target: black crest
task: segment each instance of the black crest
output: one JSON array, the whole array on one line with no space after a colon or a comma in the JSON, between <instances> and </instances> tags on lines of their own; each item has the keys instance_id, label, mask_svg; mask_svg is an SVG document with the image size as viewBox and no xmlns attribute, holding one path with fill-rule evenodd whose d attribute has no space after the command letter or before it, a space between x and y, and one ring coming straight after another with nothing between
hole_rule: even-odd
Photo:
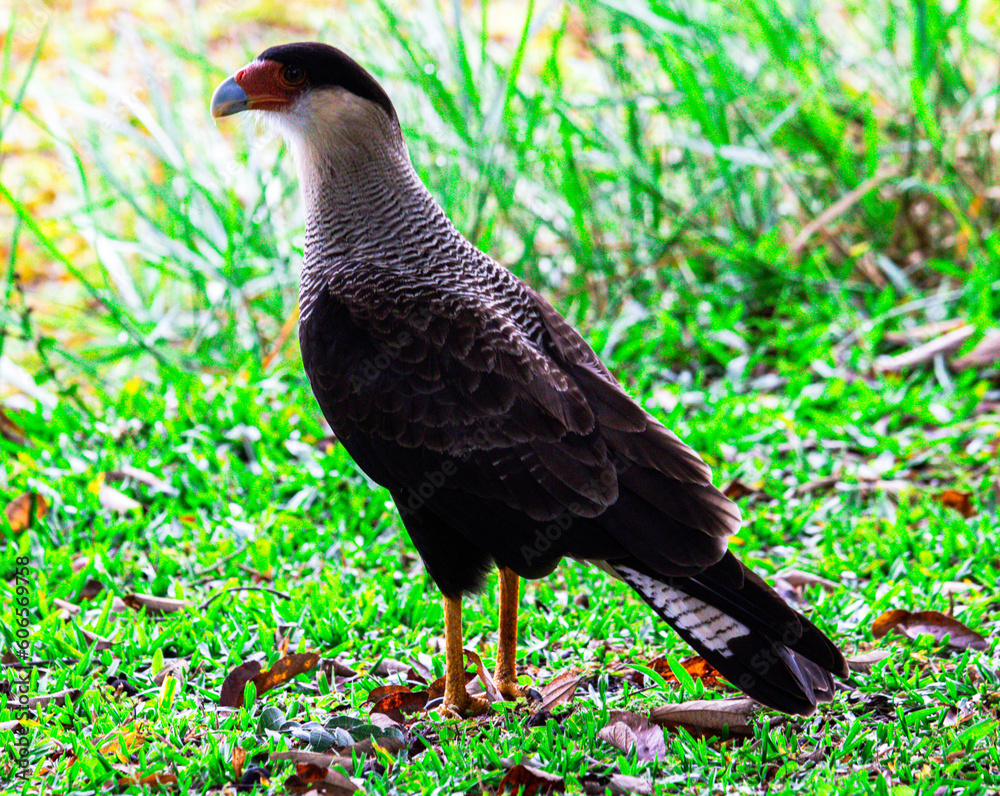
<instances>
[{"instance_id":1,"label":"black crest","mask_svg":"<svg viewBox=\"0 0 1000 796\"><path fill-rule=\"evenodd\" d=\"M362 66L341 50L325 44L312 42L300 42L271 47L258 56L258 60L269 60L303 69L311 87L337 86L381 106L391 118L396 119L396 113L388 96L379 84Z\"/></svg>"}]
</instances>

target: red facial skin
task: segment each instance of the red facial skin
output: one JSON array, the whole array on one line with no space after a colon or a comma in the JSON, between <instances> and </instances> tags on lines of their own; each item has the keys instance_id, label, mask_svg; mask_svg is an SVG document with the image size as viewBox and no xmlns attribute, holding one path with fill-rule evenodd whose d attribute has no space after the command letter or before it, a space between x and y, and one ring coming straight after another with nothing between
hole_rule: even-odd
<instances>
[{"instance_id":1,"label":"red facial skin","mask_svg":"<svg viewBox=\"0 0 1000 796\"><path fill-rule=\"evenodd\" d=\"M269 61L253 61L234 75L234 80L245 92L249 101L248 109L255 110L278 111L287 109L305 88L307 81L303 72L298 70L299 75L292 73L293 80L289 80L288 68L285 64Z\"/></svg>"}]
</instances>

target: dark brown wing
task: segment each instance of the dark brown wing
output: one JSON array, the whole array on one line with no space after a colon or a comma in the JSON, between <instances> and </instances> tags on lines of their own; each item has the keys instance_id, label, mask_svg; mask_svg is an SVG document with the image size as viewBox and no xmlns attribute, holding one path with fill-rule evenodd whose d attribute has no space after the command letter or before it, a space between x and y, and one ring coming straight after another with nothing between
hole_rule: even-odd
<instances>
[{"instance_id":1,"label":"dark brown wing","mask_svg":"<svg viewBox=\"0 0 1000 796\"><path fill-rule=\"evenodd\" d=\"M391 490L398 504L422 490L429 494L416 502L486 547L486 552L518 571L515 551L537 537L541 524L568 517L573 521L546 552L550 556L610 557L624 551L664 574L689 574L719 561L726 551L725 537L739 527L739 510L710 484L711 473L699 456L631 400L573 328L535 292L509 275L493 303L454 284L420 284L421 277L369 266L333 284L304 316L300 332L305 368L327 419L364 472Z\"/></svg>"},{"instance_id":2,"label":"dark brown wing","mask_svg":"<svg viewBox=\"0 0 1000 796\"><path fill-rule=\"evenodd\" d=\"M447 470L447 488L498 500L536 520L549 520L567 511L580 516L596 516L617 500L614 467L591 410L580 389L503 314L442 285L408 284L404 275L371 266L327 290L310 309L300 328L304 365L330 426L370 477L396 492L417 487L435 468Z\"/></svg>"}]
</instances>

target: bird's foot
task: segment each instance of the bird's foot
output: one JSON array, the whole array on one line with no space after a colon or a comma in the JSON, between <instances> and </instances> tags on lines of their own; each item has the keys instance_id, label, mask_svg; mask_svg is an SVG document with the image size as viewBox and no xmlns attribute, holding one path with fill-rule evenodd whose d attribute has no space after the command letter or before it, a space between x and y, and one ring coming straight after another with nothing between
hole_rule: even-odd
<instances>
[{"instance_id":1,"label":"bird's foot","mask_svg":"<svg viewBox=\"0 0 1000 796\"><path fill-rule=\"evenodd\" d=\"M468 718L483 715L489 712L491 708L487 701L470 695L463 686L461 692L453 695L445 695L442 708L445 712L460 718Z\"/></svg>"},{"instance_id":2,"label":"bird's foot","mask_svg":"<svg viewBox=\"0 0 1000 796\"><path fill-rule=\"evenodd\" d=\"M532 699L534 695L534 689L527 686L519 685L516 678L513 674L507 676L497 673L494 677L494 682L497 692L506 699L510 701L516 701L520 699Z\"/></svg>"}]
</instances>

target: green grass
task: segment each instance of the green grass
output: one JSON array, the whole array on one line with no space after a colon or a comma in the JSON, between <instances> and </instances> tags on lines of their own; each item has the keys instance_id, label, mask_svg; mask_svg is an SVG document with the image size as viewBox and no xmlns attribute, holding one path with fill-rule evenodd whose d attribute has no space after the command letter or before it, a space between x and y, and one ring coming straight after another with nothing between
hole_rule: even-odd
<instances>
[{"instance_id":1,"label":"green grass","mask_svg":"<svg viewBox=\"0 0 1000 796\"><path fill-rule=\"evenodd\" d=\"M669 758L652 765L621 754L596 736L611 712L690 698L683 690L627 683L619 667L688 651L623 585L575 562L527 587L519 629L521 662L538 685L578 667L589 685L542 727L529 725L527 709L504 709L487 725L418 714L408 729L428 744L348 769L370 793L494 792L510 759L566 776L567 792L580 792L585 775L617 772L652 779L660 792L987 793L1000 789L996 604L1000 557L995 531L1000 497L996 369L951 373L942 361L898 375L871 372L888 332L942 318L968 319L982 335L1000 315L995 152L995 20L987 7L920 2L846 6L847 26L822 5L605 3L535 8L499 42L482 27L498 10L457 16L451 4L405 13L366 5L343 31L334 20L318 37L347 47L379 75L397 103L417 169L463 231L554 299L633 393L712 463L719 485L738 479L758 491L740 501L747 522L734 543L743 558L766 577L792 566L838 581L837 590L806 589L807 613L850 654L875 647L893 654L808 720L759 715L752 739L724 741L668 733ZM117 38L104 73L69 41L57 40L71 78L56 82L43 55L15 58L38 24L13 16L0 69L0 144L37 139L36 151L0 159L0 225L10 242L0 290L0 354L32 374L36 393L6 403L32 445L0 440L0 504L35 490L53 507L23 534L3 533L3 646L13 649L17 559L29 559L30 694L79 689L68 703L40 708L25 727L34 782L0 792L101 792L127 772L176 774L178 793L224 792L237 746L254 761L303 744L263 726L267 708L299 721L368 716L367 693L392 679L371 673L384 657L414 662L441 675L442 608L383 489L373 489L340 448L316 449L325 432L285 329L294 309L302 223L294 177L280 144L233 124L220 136L207 117L208 96L223 76L289 32L267 27L237 59L199 32L182 45L141 24ZM249 656L277 660L281 642L348 661L362 676L336 689L310 673L232 713L217 707L224 676ZM871 639L870 623L887 608L948 610L989 639L988 652L955 652L923 640ZM156 473L173 488L160 494L132 481L110 484L141 502L140 511L112 512L98 498L103 474L129 465ZM495 591L466 601L466 642L492 664L497 629ZM185 611L154 618L115 602L133 591L188 600ZM146 738L125 763L99 750L121 731ZM173 694L153 679L165 659L186 660L187 673ZM937 499L946 487L972 493L976 514L967 520ZM821 225L809 223L868 180L879 183ZM271 762L271 793L283 793L291 765ZM45 200L45 172L33 156L54 170L59 201ZM123 673L139 692L131 698L104 684ZM6 772L19 736L0 728ZM84 631L114 642L99 652ZM64 619L57 599L82 608ZM955 580L978 587L949 596Z\"/></svg>"}]
</instances>

